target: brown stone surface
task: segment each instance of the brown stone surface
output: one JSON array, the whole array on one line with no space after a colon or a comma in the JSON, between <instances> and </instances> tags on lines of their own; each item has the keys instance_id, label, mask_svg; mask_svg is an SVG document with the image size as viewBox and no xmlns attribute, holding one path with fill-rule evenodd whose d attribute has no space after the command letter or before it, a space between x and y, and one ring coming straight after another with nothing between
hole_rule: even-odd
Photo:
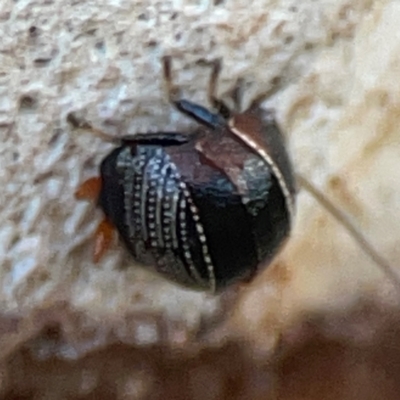
<instances>
[{"instance_id":1,"label":"brown stone surface","mask_svg":"<svg viewBox=\"0 0 400 400\"><path fill-rule=\"evenodd\" d=\"M73 360L61 356L51 351L51 343L55 349L66 344L58 327L47 328L36 338L26 343L10 357L2 373L2 398L13 400L18 399L142 399L256 400L260 399L285 400L312 400L326 399L357 400L399 399L400 387L398 377L400 370L400 313L380 308L367 303L348 312L327 315L315 315L284 333L279 350L273 358L259 358L244 341L230 342L218 347L204 345L196 351L188 352L157 346L142 348L121 343L114 343ZM46 346L48 352L38 351Z\"/></svg>"},{"instance_id":2,"label":"brown stone surface","mask_svg":"<svg viewBox=\"0 0 400 400\"><path fill-rule=\"evenodd\" d=\"M110 135L170 129L186 129L192 124L168 105L161 76L161 55L173 55L175 79L187 97L203 103L209 71L197 61L222 57L224 64L219 90L222 96L242 77L247 88L244 103L275 85L275 93L265 105L274 108L297 169L342 208L395 269L400 257L400 183L397 172L400 162L400 43L398 32L400 5L396 0L368 1L363 0L311 1L284 0L216 1L106 0L102 2L22 0L0 2L0 185L0 355L1 369L0 394L5 398L65 399L82 398L213 398L352 399L399 398L400 389L394 381L400 358L397 350L399 290L332 217L304 191L299 192L296 222L292 237L274 264L248 285L216 297L181 289L136 267L117 244L99 265L91 263L91 236L101 216L91 205L74 200L74 190L83 179L96 173L98 165L111 146L82 130L73 130L66 120L68 113L76 112Z\"/></svg>"}]
</instances>

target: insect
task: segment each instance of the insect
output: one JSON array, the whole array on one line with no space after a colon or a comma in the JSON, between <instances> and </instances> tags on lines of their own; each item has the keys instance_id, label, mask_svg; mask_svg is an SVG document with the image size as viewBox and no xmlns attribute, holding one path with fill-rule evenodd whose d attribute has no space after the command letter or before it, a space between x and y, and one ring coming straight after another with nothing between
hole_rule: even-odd
<instances>
[{"instance_id":1,"label":"insect","mask_svg":"<svg viewBox=\"0 0 400 400\"><path fill-rule=\"evenodd\" d=\"M158 132L122 137L117 147L104 158L100 167L100 176L87 179L76 191L76 198L95 200L105 215L95 234L94 262L98 262L111 245L116 230L128 250L136 260L178 284L198 290L217 292L237 282L248 281L260 270L267 267L289 236L294 216L296 189L295 181L315 198L348 232L361 248L400 289L400 278L396 270L374 248L346 214L336 207L330 200L302 175L295 174L285 147L284 140L271 112L261 108L260 104L266 94L255 100L244 113L232 111L214 95L221 66L218 61L212 63L212 71L208 89L209 102L217 112L213 112L202 106L179 97L172 82L170 57L164 57L163 62L165 80L170 101L178 110L198 123L198 127L189 132ZM71 117L71 122L75 125L92 131L103 138L107 135ZM235 96L235 109L240 109L239 98Z\"/></svg>"},{"instance_id":2,"label":"insect","mask_svg":"<svg viewBox=\"0 0 400 400\"><path fill-rule=\"evenodd\" d=\"M213 62L208 92L210 101L218 112L213 112L186 99L177 99L172 82L170 57L165 57L162 62L170 100L177 109L197 122L197 128L190 132L159 132L123 137L118 147L105 157L100 166L100 175L83 183L77 192L77 198L95 198L105 217L96 232L94 257L97 262L111 243L114 228L131 254L139 262L154 268L157 272L175 282L190 288L216 292L238 281L249 280L261 268L269 264L289 235L294 215L295 197L295 181L292 167L280 132L270 111L262 110L256 100L244 113L231 112L214 94L220 68L220 62Z\"/></svg>"}]
</instances>

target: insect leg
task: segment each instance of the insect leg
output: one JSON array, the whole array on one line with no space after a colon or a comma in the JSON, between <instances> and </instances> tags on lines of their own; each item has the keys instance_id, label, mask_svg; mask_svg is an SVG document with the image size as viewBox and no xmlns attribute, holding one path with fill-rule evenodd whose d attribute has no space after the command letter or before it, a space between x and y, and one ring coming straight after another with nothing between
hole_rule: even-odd
<instances>
[{"instance_id":1,"label":"insect leg","mask_svg":"<svg viewBox=\"0 0 400 400\"><path fill-rule=\"evenodd\" d=\"M209 63L211 67L211 73L209 82L208 87L207 96L208 94L208 100L214 109L216 109L221 116L226 119L229 119L231 112L228 106L220 99L216 95L219 77L221 71L222 63L220 59L217 59L210 62Z\"/></svg>"},{"instance_id":2,"label":"insect leg","mask_svg":"<svg viewBox=\"0 0 400 400\"><path fill-rule=\"evenodd\" d=\"M114 227L109 220L105 218L98 226L95 233L95 241L93 255L93 262L98 263L104 255L110 248L114 237L115 228Z\"/></svg>"},{"instance_id":3,"label":"insect leg","mask_svg":"<svg viewBox=\"0 0 400 400\"><path fill-rule=\"evenodd\" d=\"M78 188L75 193L75 197L80 200L92 200L97 201L98 198L100 193L101 189L102 182L100 177L96 176L88 179L81 184Z\"/></svg>"},{"instance_id":4,"label":"insect leg","mask_svg":"<svg viewBox=\"0 0 400 400\"><path fill-rule=\"evenodd\" d=\"M110 143L119 144L120 140L119 139L112 136L93 127L90 123L77 117L74 112L70 112L67 116L67 121L73 128L78 129L82 129L90 131L93 134L103 140Z\"/></svg>"}]
</instances>

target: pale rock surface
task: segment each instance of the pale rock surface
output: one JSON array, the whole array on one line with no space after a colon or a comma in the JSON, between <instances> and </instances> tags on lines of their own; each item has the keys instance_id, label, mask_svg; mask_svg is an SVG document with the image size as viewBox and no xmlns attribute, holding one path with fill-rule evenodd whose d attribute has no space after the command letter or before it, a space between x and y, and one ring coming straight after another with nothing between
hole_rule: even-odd
<instances>
[{"instance_id":1,"label":"pale rock surface","mask_svg":"<svg viewBox=\"0 0 400 400\"><path fill-rule=\"evenodd\" d=\"M97 173L97 166L112 146L84 130L74 130L67 122L67 114L75 112L109 135L162 130L185 130L193 124L169 106L162 78L160 57L172 54L175 80L187 98L204 103L209 69L196 63L200 60L224 59L219 94L227 93L240 78L247 86L244 102L273 87L274 94L264 106L274 108L296 168L344 210L394 268L399 269L400 209L400 68L400 3L395 0L370 1L366 0L276 0L232 1L155 0L141 1L119 0L81 1L9 0L0 2L0 185L0 359L3 365L1 394L38 393L35 398L62 398L62 389L52 372L55 364L69 380L64 381L71 397L85 396L100 388L98 372L103 359L115 360L112 344L132 346L134 357L124 366L116 360L110 376L122 370L121 381L111 379L112 393L100 391L105 398L146 398L156 386L158 365L182 367L174 355L178 349L184 360L199 350L211 348L206 367L193 366L192 394L181 398L201 398L203 380L224 374L224 361L210 364L214 348L236 339L250 344L254 353L262 358L276 350L279 338L310 315L344 315L365 297L389 314L398 307L400 291L342 228L310 195L300 190L293 236L274 264L248 286L217 296L187 291L137 268L118 244L98 266L91 263L91 236L102 215L92 205L74 200L74 190L84 179ZM250 378L260 383L262 395L272 389L264 382L269 370L258 370L246 361L242 366ZM357 329L346 335L347 323L342 328L335 325L329 334L367 340ZM27 380L30 364L37 373L46 375L41 384ZM214 394L204 398L224 398L226 387L210 386ZM244 389L242 398L257 398L258 394ZM76 359L76 368L62 362ZM132 375L126 375L127 364L132 366ZM98 348L100 355L87 359Z\"/></svg>"}]
</instances>

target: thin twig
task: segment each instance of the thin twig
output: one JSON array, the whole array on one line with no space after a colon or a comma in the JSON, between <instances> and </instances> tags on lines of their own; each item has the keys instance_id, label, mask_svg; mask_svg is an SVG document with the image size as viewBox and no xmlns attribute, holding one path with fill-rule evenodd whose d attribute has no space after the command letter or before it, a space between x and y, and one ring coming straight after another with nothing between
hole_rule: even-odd
<instances>
[{"instance_id":1,"label":"thin twig","mask_svg":"<svg viewBox=\"0 0 400 400\"><path fill-rule=\"evenodd\" d=\"M341 210L336 207L329 199L310 182L306 178L299 174L297 174L297 180L300 186L306 190L341 224L342 224L364 252L376 263L387 277L389 277L400 289L400 275L398 271L382 256L379 253L370 243L360 230L352 223L350 217Z\"/></svg>"}]
</instances>

